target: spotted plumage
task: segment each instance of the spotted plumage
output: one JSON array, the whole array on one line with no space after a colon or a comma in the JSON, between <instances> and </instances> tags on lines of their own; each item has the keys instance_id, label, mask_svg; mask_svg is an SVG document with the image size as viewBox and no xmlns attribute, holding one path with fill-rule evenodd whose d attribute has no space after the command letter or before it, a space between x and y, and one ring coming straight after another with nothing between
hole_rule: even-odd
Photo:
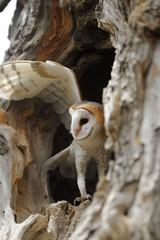
<instances>
[{"instance_id":1,"label":"spotted plumage","mask_svg":"<svg viewBox=\"0 0 160 240\"><path fill-rule=\"evenodd\" d=\"M104 176L106 172L108 164L108 161L111 157L111 153L104 150L105 134L103 123L104 123L103 112L103 105L93 102L80 102L80 103L72 105L69 110L72 117L71 124L71 134L73 135L74 139L70 147L70 152L75 156L75 160L77 173L77 182L82 198L88 198L89 196L86 191L85 182L85 176L87 168L88 163L92 160L96 161L98 173L98 177Z\"/></svg>"}]
</instances>

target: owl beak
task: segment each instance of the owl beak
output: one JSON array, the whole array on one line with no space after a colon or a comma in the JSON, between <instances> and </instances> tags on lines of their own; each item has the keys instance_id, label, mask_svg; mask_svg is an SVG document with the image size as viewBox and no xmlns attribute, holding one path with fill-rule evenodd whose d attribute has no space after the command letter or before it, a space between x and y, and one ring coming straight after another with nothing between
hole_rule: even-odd
<instances>
[{"instance_id":1,"label":"owl beak","mask_svg":"<svg viewBox=\"0 0 160 240\"><path fill-rule=\"evenodd\" d=\"M75 134L76 139L77 138L79 133L81 129L81 127L80 127L76 129Z\"/></svg>"}]
</instances>

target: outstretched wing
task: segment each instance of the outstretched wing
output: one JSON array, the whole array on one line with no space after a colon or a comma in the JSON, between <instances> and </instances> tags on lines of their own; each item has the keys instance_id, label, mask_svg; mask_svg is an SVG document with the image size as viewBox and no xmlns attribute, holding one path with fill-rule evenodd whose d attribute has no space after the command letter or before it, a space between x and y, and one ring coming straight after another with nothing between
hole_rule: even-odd
<instances>
[{"instance_id":1,"label":"outstretched wing","mask_svg":"<svg viewBox=\"0 0 160 240\"><path fill-rule=\"evenodd\" d=\"M42 181L45 175L46 177L49 170L53 170L58 166L59 166L61 174L66 177L73 178L75 177L76 178L75 160L73 155L70 154L70 146L60 152L50 158L44 162L42 169Z\"/></svg>"},{"instance_id":2,"label":"outstretched wing","mask_svg":"<svg viewBox=\"0 0 160 240\"><path fill-rule=\"evenodd\" d=\"M39 97L43 101L47 103L52 103L54 107L55 112L59 114L62 122L63 122L68 130L69 126L70 116L69 117L68 109L72 104L81 100L80 90L74 73L70 69L63 66L55 62L49 61L44 62L36 61L13 61L11 62L7 62L1 65L0 66L0 98L7 100L21 100L26 98Z\"/></svg>"},{"instance_id":3,"label":"outstretched wing","mask_svg":"<svg viewBox=\"0 0 160 240\"><path fill-rule=\"evenodd\" d=\"M48 192L49 187L48 185L49 183L47 177L47 172L51 170L55 170L55 169L58 165L60 169L60 171L63 177L76 178L76 172L74 160L73 156L71 156L70 151L70 146L58 153L47 160L45 161L41 169L40 176L41 185L43 188L46 195L47 197L49 193Z\"/></svg>"}]
</instances>

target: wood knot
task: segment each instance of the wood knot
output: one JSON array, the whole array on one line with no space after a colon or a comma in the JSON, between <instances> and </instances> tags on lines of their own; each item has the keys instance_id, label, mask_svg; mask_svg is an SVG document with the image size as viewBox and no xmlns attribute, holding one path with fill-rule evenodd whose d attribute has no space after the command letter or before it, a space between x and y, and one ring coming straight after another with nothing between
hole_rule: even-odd
<instances>
[{"instance_id":1,"label":"wood knot","mask_svg":"<svg viewBox=\"0 0 160 240\"><path fill-rule=\"evenodd\" d=\"M0 134L0 155L5 155L9 150L8 144L6 138L5 139L4 135Z\"/></svg>"}]
</instances>

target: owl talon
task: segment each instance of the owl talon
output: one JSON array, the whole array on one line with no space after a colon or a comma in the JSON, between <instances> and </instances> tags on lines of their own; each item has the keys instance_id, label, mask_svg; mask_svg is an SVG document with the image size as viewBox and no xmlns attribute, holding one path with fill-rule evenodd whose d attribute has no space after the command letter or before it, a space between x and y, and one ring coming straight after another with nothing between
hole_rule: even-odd
<instances>
[{"instance_id":1,"label":"owl talon","mask_svg":"<svg viewBox=\"0 0 160 240\"><path fill-rule=\"evenodd\" d=\"M92 200L91 194L90 196L88 193L86 197L77 197L74 201L74 206L77 206L81 204L81 202L83 202L87 200L93 201Z\"/></svg>"}]
</instances>

